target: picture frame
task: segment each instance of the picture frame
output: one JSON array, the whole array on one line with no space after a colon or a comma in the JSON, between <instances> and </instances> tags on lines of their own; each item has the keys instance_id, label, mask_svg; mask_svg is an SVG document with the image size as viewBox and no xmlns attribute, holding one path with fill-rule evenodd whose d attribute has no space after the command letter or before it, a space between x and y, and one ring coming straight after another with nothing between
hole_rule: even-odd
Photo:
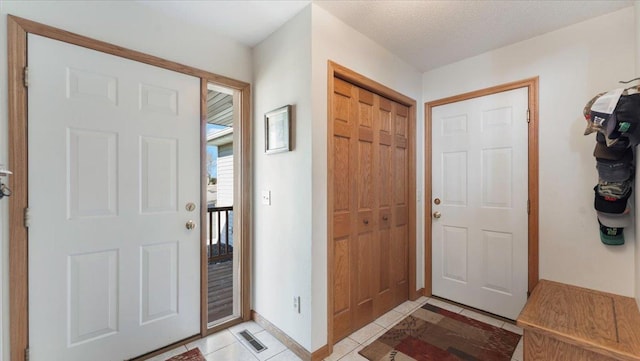
<instances>
[{"instance_id":1,"label":"picture frame","mask_svg":"<svg viewBox=\"0 0 640 361\"><path fill-rule=\"evenodd\" d=\"M282 152L286 152L291 150L291 105L286 105L266 113L265 116L265 153L270 154Z\"/></svg>"}]
</instances>

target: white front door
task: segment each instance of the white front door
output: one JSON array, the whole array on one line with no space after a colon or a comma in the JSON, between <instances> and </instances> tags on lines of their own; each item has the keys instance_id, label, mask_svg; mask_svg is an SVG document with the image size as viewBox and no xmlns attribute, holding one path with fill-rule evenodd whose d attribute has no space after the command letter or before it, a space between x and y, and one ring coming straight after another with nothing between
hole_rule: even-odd
<instances>
[{"instance_id":1,"label":"white front door","mask_svg":"<svg viewBox=\"0 0 640 361\"><path fill-rule=\"evenodd\" d=\"M28 61L30 80L28 91L28 156L30 220L29 233L29 343L32 361L111 361L128 359L198 333L200 322L200 250L199 231L185 229L186 221L200 219L200 82L197 78L38 36L28 35ZM189 201L198 206L192 213L184 209Z\"/></svg>"},{"instance_id":2,"label":"white front door","mask_svg":"<svg viewBox=\"0 0 640 361\"><path fill-rule=\"evenodd\" d=\"M432 108L432 211L433 294L448 299L511 319L516 319L527 299L528 265L528 219L527 210L528 192L527 121L528 93L527 88L512 90Z\"/></svg>"}]
</instances>

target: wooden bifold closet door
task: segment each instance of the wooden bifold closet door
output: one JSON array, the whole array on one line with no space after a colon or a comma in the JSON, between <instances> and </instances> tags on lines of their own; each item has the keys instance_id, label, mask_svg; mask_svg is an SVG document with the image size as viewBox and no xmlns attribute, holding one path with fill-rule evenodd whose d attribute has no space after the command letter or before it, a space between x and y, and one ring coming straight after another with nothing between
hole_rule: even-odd
<instances>
[{"instance_id":1,"label":"wooden bifold closet door","mask_svg":"<svg viewBox=\"0 0 640 361\"><path fill-rule=\"evenodd\" d=\"M333 315L334 343L408 299L408 137L408 118L409 108L335 77L332 103L333 125L333 155L330 160L333 165L333 235L334 311Z\"/></svg>"}]
</instances>

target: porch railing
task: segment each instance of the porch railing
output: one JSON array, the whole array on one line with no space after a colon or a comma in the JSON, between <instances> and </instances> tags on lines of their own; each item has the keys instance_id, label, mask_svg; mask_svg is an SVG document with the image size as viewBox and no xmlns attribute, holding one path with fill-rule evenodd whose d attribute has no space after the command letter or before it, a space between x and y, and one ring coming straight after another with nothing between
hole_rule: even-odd
<instances>
[{"instance_id":1,"label":"porch railing","mask_svg":"<svg viewBox=\"0 0 640 361\"><path fill-rule=\"evenodd\" d=\"M233 259L233 206L228 207L208 207L208 259L209 263L215 263Z\"/></svg>"}]
</instances>

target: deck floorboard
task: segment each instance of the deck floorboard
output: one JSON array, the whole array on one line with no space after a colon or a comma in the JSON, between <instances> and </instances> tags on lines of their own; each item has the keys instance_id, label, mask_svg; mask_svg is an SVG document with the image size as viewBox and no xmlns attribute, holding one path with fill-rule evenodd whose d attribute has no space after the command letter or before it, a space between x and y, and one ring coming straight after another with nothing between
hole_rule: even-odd
<instances>
[{"instance_id":1,"label":"deck floorboard","mask_svg":"<svg viewBox=\"0 0 640 361\"><path fill-rule=\"evenodd\" d=\"M218 263L208 265L208 322L212 322L228 316L232 315L233 311L233 278L232 261L225 261Z\"/></svg>"}]
</instances>

